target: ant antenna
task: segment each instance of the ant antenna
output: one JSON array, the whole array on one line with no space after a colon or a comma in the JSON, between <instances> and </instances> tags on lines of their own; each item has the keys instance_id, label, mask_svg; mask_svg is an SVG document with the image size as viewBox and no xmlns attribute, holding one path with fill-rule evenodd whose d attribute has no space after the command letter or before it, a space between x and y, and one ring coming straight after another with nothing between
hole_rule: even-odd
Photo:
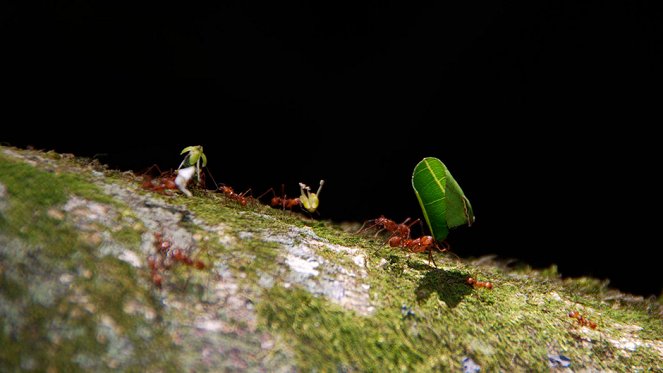
<instances>
[{"instance_id":1,"label":"ant antenna","mask_svg":"<svg viewBox=\"0 0 663 373\"><path fill-rule=\"evenodd\" d=\"M205 168L206 170L208 175L209 175L213 182L215 186L215 190L218 190L219 189L219 185L215 182L215 180L213 176L207 167Z\"/></svg>"},{"instance_id":2,"label":"ant antenna","mask_svg":"<svg viewBox=\"0 0 663 373\"><path fill-rule=\"evenodd\" d=\"M259 196L256 198L259 199L261 198L271 191L273 194L274 196L275 194L275 192L273 188L271 186L269 189Z\"/></svg>"},{"instance_id":3,"label":"ant antenna","mask_svg":"<svg viewBox=\"0 0 663 373\"><path fill-rule=\"evenodd\" d=\"M286 201L287 195L286 197L284 183L282 183L282 210L285 210L286 205Z\"/></svg>"}]
</instances>

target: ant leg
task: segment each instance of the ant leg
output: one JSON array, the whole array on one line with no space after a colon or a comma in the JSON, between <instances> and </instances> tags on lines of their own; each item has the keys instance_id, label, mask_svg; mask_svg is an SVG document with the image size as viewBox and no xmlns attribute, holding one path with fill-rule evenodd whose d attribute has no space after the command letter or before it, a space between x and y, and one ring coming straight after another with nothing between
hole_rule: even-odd
<instances>
[{"instance_id":1,"label":"ant leg","mask_svg":"<svg viewBox=\"0 0 663 373\"><path fill-rule=\"evenodd\" d=\"M410 226L412 225L405 225L412 219L409 217L407 217L402 223L398 224L397 228L397 232L399 233L403 233L399 231L403 230L400 228L404 226L407 227L407 233L404 238L409 239L410 239L411 236L410 231Z\"/></svg>"},{"instance_id":2,"label":"ant leg","mask_svg":"<svg viewBox=\"0 0 663 373\"><path fill-rule=\"evenodd\" d=\"M436 247L441 253L446 252L450 250L450 246L447 241L442 241L440 244L436 243Z\"/></svg>"},{"instance_id":3,"label":"ant leg","mask_svg":"<svg viewBox=\"0 0 663 373\"><path fill-rule=\"evenodd\" d=\"M460 260L460 257L453 252L451 251L451 247L449 243L445 241L442 241L441 244L442 247L441 248L438 244L437 248L441 253L445 253L445 252L452 255L457 259Z\"/></svg>"},{"instance_id":4,"label":"ant leg","mask_svg":"<svg viewBox=\"0 0 663 373\"><path fill-rule=\"evenodd\" d=\"M376 237L383 231L384 231L385 228L383 228L385 227L381 228L375 233L374 237Z\"/></svg>"},{"instance_id":5,"label":"ant leg","mask_svg":"<svg viewBox=\"0 0 663 373\"><path fill-rule=\"evenodd\" d=\"M421 221L421 219L417 218L417 219L413 221L406 225L408 229L408 237L406 238L410 238L411 234L411 228L414 224L419 223L421 228L422 234L423 236L424 234L423 229L423 225ZM409 217L400 225L405 225L410 219Z\"/></svg>"},{"instance_id":6,"label":"ant leg","mask_svg":"<svg viewBox=\"0 0 663 373\"><path fill-rule=\"evenodd\" d=\"M373 224L375 221L375 219L371 219L364 222L361 227L355 234L359 234L360 233L364 230L367 230L372 228L378 224ZM366 224L369 223L369 221L372 225L369 226L365 228Z\"/></svg>"},{"instance_id":7,"label":"ant leg","mask_svg":"<svg viewBox=\"0 0 663 373\"><path fill-rule=\"evenodd\" d=\"M163 173L157 164L155 164L157 163L153 164L144 171L140 173L142 174L140 175L145 175L149 176L149 174L154 170L152 169L157 169L155 170L159 173L160 177Z\"/></svg>"},{"instance_id":8,"label":"ant leg","mask_svg":"<svg viewBox=\"0 0 663 373\"><path fill-rule=\"evenodd\" d=\"M429 250L429 262L432 262L434 264L435 268L438 268L434 260L433 253L432 255L432 250L433 249Z\"/></svg>"},{"instance_id":9,"label":"ant leg","mask_svg":"<svg viewBox=\"0 0 663 373\"><path fill-rule=\"evenodd\" d=\"M389 244L392 239L393 238L398 236L397 233L393 233L392 235L387 238L387 239L383 244L383 245L387 245L392 246L390 245Z\"/></svg>"},{"instance_id":10,"label":"ant leg","mask_svg":"<svg viewBox=\"0 0 663 373\"><path fill-rule=\"evenodd\" d=\"M273 188L269 188L268 190L256 198L258 199L258 200L271 191L274 197L276 195L274 190Z\"/></svg>"}]
</instances>

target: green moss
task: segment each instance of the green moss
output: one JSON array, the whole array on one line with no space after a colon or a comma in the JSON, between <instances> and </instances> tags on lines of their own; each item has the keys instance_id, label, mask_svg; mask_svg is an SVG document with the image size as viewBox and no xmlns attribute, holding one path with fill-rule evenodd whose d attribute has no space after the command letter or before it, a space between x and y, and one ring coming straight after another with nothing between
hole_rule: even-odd
<instances>
[{"instance_id":1,"label":"green moss","mask_svg":"<svg viewBox=\"0 0 663 373\"><path fill-rule=\"evenodd\" d=\"M126 314L123 308L129 298L143 300L158 310L158 304L144 287L139 286L133 270L125 263L115 258L96 256L96 248L80 238L78 232L52 208L61 206L72 195L118 205L82 176L58 171L43 171L27 164L0 155L0 181L7 189L8 208L0 217L0 234L5 237L17 238L27 246L0 252L2 260L0 296L6 303L5 315L11 315L13 323L0 323L0 365L10 370L31 370L44 371L50 369L61 371L96 370L115 367L141 370L146 363L157 369L178 370L173 355L165 352L175 349L160 325L144 318ZM126 228L114 233L123 244L138 245L140 241L139 233ZM69 286L60 285L59 280L63 275L80 279ZM111 321L112 327L102 327L104 317ZM79 273L89 273L88 279ZM131 356L121 355L131 350Z\"/></svg>"},{"instance_id":2,"label":"green moss","mask_svg":"<svg viewBox=\"0 0 663 373\"><path fill-rule=\"evenodd\" d=\"M66 251L77 245L78 237L67 224L60 220L47 214L48 208L65 202L68 196L66 184L55 174L38 170L33 167L23 163L11 161L0 155L0 182L6 186L10 204L6 213L0 215L0 230L12 236L16 236L31 244L49 244L44 246L48 253L56 257L66 255Z\"/></svg>"},{"instance_id":3,"label":"green moss","mask_svg":"<svg viewBox=\"0 0 663 373\"><path fill-rule=\"evenodd\" d=\"M336 371L357 370L394 370L399 368L399 361L410 364L413 359L420 362L423 357L416 354L416 350L406 344L403 338L390 338L390 335L383 335L383 331L373 327L370 318L356 316L302 290L287 290L276 286L269 293L264 301L260 304L259 313L264 318L265 326L272 330L296 338L296 343L292 344L299 360L300 367L304 370ZM395 329L399 326L397 314L394 314L394 323L390 326Z\"/></svg>"},{"instance_id":4,"label":"green moss","mask_svg":"<svg viewBox=\"0 0 663 373\"><path fill-rule=\"evenodd\" d=\"M655 366L660 357L645 346L630 356L615 353L616 348L599 337L589 351L578 338L579 328L567 315L569 310L563 300L552 298L545 289L559 288L552 282L540 286L538 278L512 278L494 270L481 273L468 265L443 257L437 259L439 268L429 266L425 256L409 256L397 251L385 253L375 252L378 257L387 258L387 264L369 271L373 298L379 309L373 316L360 316L299 289L273 288L258 307L265 327L284 336L298 357L298 362L304 370L319 368L323 370L459 370L463 357L469 356L486 371L520 369L540 371L548 369L548 353L561 353L571 358L575 367L627 370L632 366ZM492 291L472 288L464 282L470 274L494 282L496 286ZM413 310L415 316L403 316L400 309L404 306ZM620 333L606 331L613 339Z\"/></svg>"},{"instance_id":5,"label":"green moss","mask_svg":"<svg viewBox=\"0 0 663 373\"><path fill-rule=\"evenodd\" d=\"M306 223L311 227L318 236L327 240L331 243L346 246L361 246L374 245L383 246L385 240L381 238L380 239L370 238L360 234L351 234L346 232L340 231L338 227L329 221L316 221L314 220Z\"/></svg>"},{"instance_id":6,"label":"green moss","mask_svg":"<svg viewBox=\"0 0 663 373\"><path fill-rule=\"evenodd\" d=\"M96 309L92 310L72 301L72 292L58 298L54 304L46 306L35 302L20 304L13 303L12 307L21 309L20 323L8 331L4 325L0 334L0 342L3 347L0 352L0 364L7 369L23 367L27 364L37 371L43 371L54 368L59 371L102 370L115 366L125 369L143 369L143 363L149 363L150 367L163 369L177 366L172 357L163 353L169 349L170 341L164 336L163 329L159 324L149 323L138 317L124 314L120 308L128 290L134 287L113 287L105 285L97 289L88 287L85 289L91 297L89 305L96 305ZM100 326L107 314L112 323L112 327L104 328ZM140 328L150 331L147 335L139 335ZM103 278L108 273L105 269L99 277Z\"/></svg>"},{"instance_id":7,"label":"green moss","mask_svg":"<svg viewBox=\"0 0 663 373\"><path fill-rule=\"evenodd\" d=\"M135 270L128 264L114 257L107 256L95 261L95 266L104 270L95 272L90 280L83 279L79 284L91 298L92 303L104 306L98 313L108 315L115 322L119 331L125 333L126 338L136 348L132 364L137 364L141 361L149 361L153 367L166 367L175 368L175 356L163 354L166 350L174 352L175 348L170 339L166 334L164 325L139 316L141 311L127 312L126 306L132 302L145 306L148 313L153 313L156 320L162 313L162 307L159 301L150 293L145 291L143 287L136 285L142 281L137 277Z\"/></svg>"},{"instance_id":8,"label":"green moss","mask_svg":"<svg viewBox=\"0 0 663 373\"><path fill-rule=\"evenodd\" d=\"M131 226L124 225L118 230L112 232L112 236L115 241L129 248L138 248L141 243L141 234L146 230L143 225L138 223Z\"/></svg>"}]
</instances>

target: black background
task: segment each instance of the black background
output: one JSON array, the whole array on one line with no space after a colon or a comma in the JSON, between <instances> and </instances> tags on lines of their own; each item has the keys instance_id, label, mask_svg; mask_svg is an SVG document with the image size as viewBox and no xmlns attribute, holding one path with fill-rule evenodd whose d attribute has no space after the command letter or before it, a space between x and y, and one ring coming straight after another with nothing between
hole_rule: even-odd
<instances>
[{"instance_id":1,"label":"black background","mask_svg":"<svg viewBox=\"0 0 663 373\"><path fill-rule=\"evenodd\" d=\"M662 42L661 5L637 1L615 6L572 2L451 2L426 5L389 1L358 4L292 2L257 5L244 2L95 2L71 1L23 5L5 3L0 10L2 53L2 127L0 142L95 157L114 168L141 170L155 163L165 169L179 166L179 151L187 145L203 144L214 178L240 191L251 187L255 195L285 182L288 195L296 195L298 181L313 185L325 178L319 211L322 219L363 221L383 214L399 221L422 216L410 183L412 169L424 156L437 156L448 166L475 207L476 225L452 231L449 240L455 253L462 257L496 254L502 258L516 258L537 268L557 264L563 276L592 276L609 280L612 286L641 295L661 294L658 227L658 138L647 129L660 124Z\"/></svg>"}]
</instances>

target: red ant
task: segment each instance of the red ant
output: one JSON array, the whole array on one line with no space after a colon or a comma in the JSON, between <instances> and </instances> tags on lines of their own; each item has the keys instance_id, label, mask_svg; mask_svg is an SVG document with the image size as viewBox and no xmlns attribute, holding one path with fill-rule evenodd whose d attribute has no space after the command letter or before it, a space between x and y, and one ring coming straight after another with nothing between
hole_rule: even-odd
<instances>
[{"instance_id":1,"label":"red ant","mask_svg":"<svg viewBox=\"0 0 663 373\"><path fill-rule=\"evenodd\" d=\"M163 239L163 235L157 231L154 235L154 242L155 254L148 256L147 260L151 273L151 278L154 285L161 288L163 280L162 272L169 269L172 265L173 261L182 263L188 266L192 266L200 270L206 268L205 263L199 260L193 260L182 250L178 248L171 250L172 244L170 241Z\"/></svg>"},{"instance_id":2,"label":"red ant","mask_svg":"<svg viewBox=\"0 0 663 373\"><path fill-rule=\"evenodd\" d=\"M419 253L428 252L429 262L432 262L437 269L437 267L432 254L434 249L444 253L449 248L441 248L437 241L431 236L424 236L414 239L405 238L398 236L394 236L389 239L389 245L392 247L401 247L409 249L412 253Z\"/></svg>"},{"instance_id":3,"label":"red ant","mask_svg":"<svg viewBox=\"0 0 663 373\"><path fill-rule=\"evenodd\" d=\"M219 187L220 191L229 198L234 200L238 202L243 206L246 206L248 200L246 196L246 194L252 189L249 189L246 191L240 194L234 192L233 187L223 185Z\"/></svg>"},{"instance_id":4,"label":"red ant","mask_svg":"<svg viewBox=\"0 0 663 373\"><path fill-rule=\"evenodd\" d=\"M441 248L438 244L436 240L431 236L423 236L416 239L405 239L402 244L402 246L408 248L411 252L418 253L428 252L429 262L432 262L437 269L437 266L434 260L433 254L433 250L435 249L441 252L447 251L447 248Z\"/></svg>"},{"instance_id":5,"label":"red ant","mask_svg":"<svg viewBox=\"0 0 663 373\"><path fill-rule=\"evenodd\" d=\"M376 227L380 227L374 236L377 236L381 231L386 230L392 233L392 238L399 237L402 239L409 239L411 230L410 227L420 221L420 219L417 219L408 224L407 224L410 218L405 219L402 223L399 224L392 220L387 218L383 214L381 216L375 219L369 220L365 222L362 226L356 233L360 233L361 231L370 229ZM369 222L373 223L367 227L364 226ZM392 247L396 247L397 246L391 245Z\"/></svg>"},{"instance_id":6,"label":"red ant","mask_svg":"<svg viewBox=\"0 0 663 373\"><path fill-rule=\"evenodd\" d=\"M588 319L583 317L578 311L570 311L568 315L569 317L577 319L579 325L583 326L587 326L591 328L591 329L595 329L597 328L597 324Z\"/></svg>"},{"instance_id":7,"label":"red ant","mask_svg":"<svg viewBox=\"0 0 663 373\"><path fill-rule=\"evenodd\" d=\"M441 248L437 241L431 236L424 236L414 239L410 239L411 229L410 227L418 222L421 223L420 219L416 219L408 224L410 218L405 219L402 223L398 223L381 215L380 217L366 222L362 226L357 232L358 233L364 230L370 229L374 227L381 227L376 233L376 237L382 230L387 230L393 234L387 241L389 246L406 248L415 253L419 253L428 252L429 260L437 267L433 257L433 249L442 252L448 251L447 247ZM373 223L367 227L364 226L368 223Z\"/></svg>"},{"instance_id":8,"label":"red ant","mask_svg":"<svg viewBox=\"0 0 663 373\"><path fill-rule=\"evenodd\" d=\"M172 251L171 255L174 260L182 263L188 266L193 266L199 269L205 269L205 264L201 261L196 259L196 260L191 259L183 250L177 248Z\"/></svg>"},{"instance_id":9,"label":"red ant","mask_svg":"<svg viewBox=\"0 0 663 373\"><path fill-rule=\"evenodd\" d=\"M271 191L273 195L272 199L270 201L270 206L275 207L281 206L283 210L287 209L291 209L302 204L300 198L287 198L284 191L284 184L282 184L282 193L283 197L277 196L273 188L269 188L266 192L260 195L257 199L259 199Z\"/></svg>"},{"instance_id":10,"label":"red ant","mask_svg":"<svg viewBox=\"0 0 663 373\"><path fill-rule=\"evenodd\" d=\"M140 185L145 189L164 194L165 190L178 190L177 186L175 183L176 173L170 171L162 172L156 164L154 164L143 173L144 182ZM150 170L155 169L159 172L159 176L155 178L149 175Z\"/></svg>"},{"instance_id":11,"label":"red ant","mask_svg":"<svg viewBox=\"0 0 663 373\"><path fill-rule=\"evenodd\" d=\"M469 278L465 281L470 285L471 285L476 288L480 288L482 287L492 291L494 285L490 282L478 281L471 277L467 277Z\"/></svg>"}]
</instances>

